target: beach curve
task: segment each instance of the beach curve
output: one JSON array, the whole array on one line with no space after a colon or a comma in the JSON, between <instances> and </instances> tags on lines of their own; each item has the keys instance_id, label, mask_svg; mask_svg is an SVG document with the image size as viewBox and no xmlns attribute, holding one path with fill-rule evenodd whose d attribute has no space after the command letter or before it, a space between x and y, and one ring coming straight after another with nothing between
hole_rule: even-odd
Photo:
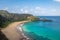
<instances>
[{"instance_id":1,"label":"beach curve","mask_svg":"<svg viewBox=\"0 0 60 40\"><path fill-rule=\"evenodd\" d=\"M19 22L15 22L10 24L5 28L4 28L1 30L6 36L9 40L21 40L19 39L23 38L22 34L20 34L22 33L17 31L17 26L25 23L25 22L29 22L27 21L21 21Z\"/></svg>"}]
</instances>

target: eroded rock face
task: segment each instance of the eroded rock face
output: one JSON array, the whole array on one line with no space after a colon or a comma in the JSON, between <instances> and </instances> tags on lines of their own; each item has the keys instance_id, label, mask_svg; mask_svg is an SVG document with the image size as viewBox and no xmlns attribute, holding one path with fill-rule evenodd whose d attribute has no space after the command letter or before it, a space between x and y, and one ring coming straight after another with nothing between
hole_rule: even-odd
<instances>
[{"instance_id":1,"label":"eroded rock face","mask_svg":"<svg viewBox=\"0 0 60 40\"><path fill-rule=\"evenodd\" d=\"M8 40L6 36L2 33L1 28L0 30L0 40Z\"/></svg>"}]
</instances>

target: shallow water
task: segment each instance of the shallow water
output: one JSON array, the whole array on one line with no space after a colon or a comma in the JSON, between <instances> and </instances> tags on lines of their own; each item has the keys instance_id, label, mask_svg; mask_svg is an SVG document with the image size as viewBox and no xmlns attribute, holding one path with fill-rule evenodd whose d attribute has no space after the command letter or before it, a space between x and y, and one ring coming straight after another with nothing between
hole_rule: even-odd
<instances>
[{"instance_id":1,"label":"shallow water","mask_svg":"<svg viewBox=\"0 0 60 40\"><path fill-rule=\"evenodd\" d=\"M60 40L60 21L58 20L60 17L45 17L48 19L52 19L54 21L52 22L40 22L42 21L29 22L25 23L22 28L23 28L23 30L24 34L30 38L32 39L30 40Z\"/></svg>"}]
</instances>

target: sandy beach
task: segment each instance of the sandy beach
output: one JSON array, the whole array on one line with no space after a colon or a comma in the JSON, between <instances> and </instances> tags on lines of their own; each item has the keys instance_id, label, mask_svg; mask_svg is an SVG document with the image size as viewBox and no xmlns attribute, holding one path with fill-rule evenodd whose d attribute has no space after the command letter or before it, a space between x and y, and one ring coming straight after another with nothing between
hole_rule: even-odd
<instances>
[{"instance_id":1,"label":"sandy beach","mask_svg":"<svg viewBox=\"0 0 60 40\"><path fill-rule=\"evenodd\" d=\"M2 31L6 36L9 40L22 40L20 39L24 37L22 36L20 31L19 33L16 28L17 28L17 26L22 24L26 22L29 22L27 21L23 21L19 22L16 22L9 24L6 28L2 29Z\"/></svg>"}]
</instances>

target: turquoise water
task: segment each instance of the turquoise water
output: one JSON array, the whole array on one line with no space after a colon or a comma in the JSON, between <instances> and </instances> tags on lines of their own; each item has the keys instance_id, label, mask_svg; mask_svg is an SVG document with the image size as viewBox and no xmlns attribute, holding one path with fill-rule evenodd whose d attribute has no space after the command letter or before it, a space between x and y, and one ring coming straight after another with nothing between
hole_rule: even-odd
<instances>
[{"instance_id":1,"label":"turquoise water","mask_svg":"<svg viewBox=\"0 0 60 40\"><path fill-rule=\"evenodd\" d=\"M34 22L28 22L24 24L22 28L23 28L23 30L24 34L32 40L60 40L60 23L56 21L50 22L46 22L36 21ZM55 18L53 17L53 19L57 19Z\"/></svg>"}]
</instances>

